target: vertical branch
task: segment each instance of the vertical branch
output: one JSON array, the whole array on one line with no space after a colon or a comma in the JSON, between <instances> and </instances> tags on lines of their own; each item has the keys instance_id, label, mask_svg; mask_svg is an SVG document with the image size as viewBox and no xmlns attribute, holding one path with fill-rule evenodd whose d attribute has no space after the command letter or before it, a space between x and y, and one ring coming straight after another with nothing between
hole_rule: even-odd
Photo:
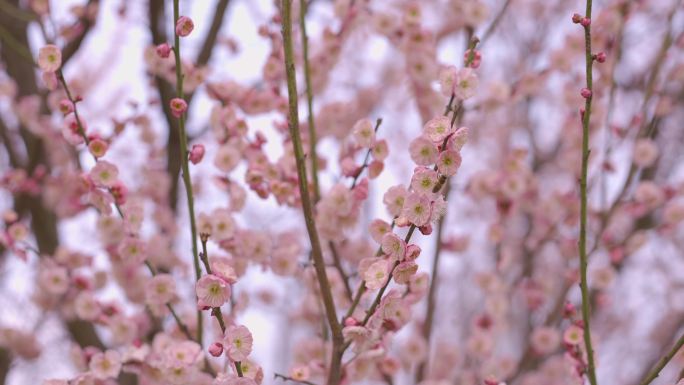
<instances>
[{"instance_id":1,"label":"vertical branch","mask_svg":"<svg viewBox=\"0 0 684 385\"><path fill-rule=\"evenodd\" d=\"M591 385L597 385L594 357L594 353L591 340L590 321L590 300L587 279L588 258L586 241L587 235L587 194L588 164L590 152L589 147L589 128L593 95L593 83L592 70L594 58L591 49L591 20L592 0L587 0L585 16L581 23L584 27L585 47L586 79L586 89L582 91L585 98L585 106L582 115L582 155L580 187L580 222L579 245L580 269L581 280L580 284L582 300L582 315L584 331L584 339L587 356L587 375Z\"/></svg>"},{"instance_id":2,"label":"vertical branch","mask_svg":"<svg viewBox=\"0 0 684 385\"><path fill-rule=\"evenodd\" d=\"M306 1L300 1L300 27L302 43L304 68L304 78L306 87L306 91L308 114L309 153L311 165L311 173L314 192L314 202L320 201L320 190L318 178L318 159L316 151L317 139L314 122L313 105L313 91L311 81L308 45L308 38L306 28L306 15L308 6Z\"/></svg>"},{"instance_id":3,"label":"vertical branch","mask_svg":"<svg viewBox=\"0 0 684 385\"><path fill-rule=\"evenodd\" d=\"M300 136L298 110L296 76L293 57L292 19L291 11L292 5L292 0L284 0L282 4L282 30L284 50L284 57L287 79L289 109L288 126L292 140L297 168L300 193L307 231L310 239L315 270L325 308L326 315L332 334L333 349L327 385L338 385L341 380L341 364L343 349L343 339L341 326L337 319L335 306L322 254L322 250L315 223L311 199L308 186L305 160Z\"/></svg>"},{"instance_id":4,"label":"vertical branch","mask_svg":"<svg viewBox=\"0 0 684 385\"><path fill-rule=\"evenodd\" d=\"M193 256L193 262L196 278L198 281L201 275L200 264L198 252L196 222L195 222L193 189L190 177L189 166L189 162L187 154L187 137L185 127L185 122L186 112L179 117L179 130L181 166L183 175L183 180L186 191L188 209L189 213L191 237ZM180 54L180 39L174 27L174 50L176 79L176 93L178 98L184 99L183 82L182 66ZM197 341L201 346L202 342L203 327L202 324L202 313L199 309L197 312ZM177 24L179 17L179 0L174 0L173 4L174 22L174 26Z\"/></svg>"}]
</instances>

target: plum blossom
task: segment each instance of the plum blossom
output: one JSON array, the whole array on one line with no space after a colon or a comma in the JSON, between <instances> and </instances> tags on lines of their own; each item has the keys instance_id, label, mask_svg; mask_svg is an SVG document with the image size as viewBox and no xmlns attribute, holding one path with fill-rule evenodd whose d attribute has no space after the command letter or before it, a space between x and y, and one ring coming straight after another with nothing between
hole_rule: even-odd
<instances>
[{"instance_id":1,"label":"plum blossom","mask_svg":"<svg viewBox=\"0 0 684 385\"><path fill-rule=\"evenodd\" d=\"M93 181L97 186L110 187L114 186L117 180L118 176L118 168L113 164L106 161L98 161L96 165L92 169L90 172L90 176Z\"/></svg>"},{"instance_id":2,"label":"plum blossom","mask_svg":"<svg viewBox=\"0 0 684 385\"><path fill-rule=\"evenodd\" d=\"M386 207L388 212L395 217L400 215L405 204L405 200L408 193L404 186L399 185L391 187L386 191L383 197L383 202Z\"/></svg>"},{"instance_id":3,"label":"plum blossom","mask_svg":"<svg viewBox=\"0 0 684 385\"><path fill-rule=\"evenodd\" d=\"M374 129L373 124L369 119L361 119L354 124L353 131L353 136L357 144L362 147L367 148L371 148L375 140L375 133Z\"/></svg>"},{"instance_id":4,"label":"plum blossom","mask_svg":"<svg viewBox=\"0 0 684 385\"><path fill-rule=\"evenodd\" d=\"M642 138L637 140L634 149L633 160L634 164L640 167L648 167L654 164L658 156L659 152L657 145L655 144L653 140L646 138Z\"/></svg>"},{"instance_id":5,"label":"plum blossom","mask_svg":"<svg viewBox=\"0 0 684 385\"><path fill-rule=\"evenodd\" d=\"M423 133L431 140L436 143L442 142L447 136L453 132L451 125L450 118L444 116L440 116L430 120L424 125L423 129Z\"/></svg>"},{"instance_id":6,"label":"plum blossom","mask_svg":"<svg viewBox=\"0 0 684 385\"><path fill-rule=\"evenodd\" d=\"M388 232L382 237L381 246L384 253L398 260L403 259L406 249L406 244L404 240L399 237L394 233Z\"/></svg>"},{"instance_id":7,"label":"plum blossom","mask_svg":"<svg viewBox=\"0 0 684 385\"><path fill-rule=\"evenodd\" d=\"M389 273L389 263L385 259L380 259L372 264L367 268L363 274L364 279L366 288L370 290L376 290L381 288L387 281Z\"/></svg>"},{"instance_id":8,"label":"plum blossom","mask_svg":"<svg viewBox=\"0 0 684 385\"><path fill-rule=\"evenodd\" d=\"M406 218L408 221L416 226L423 226L429 224L431 217L431 203L429 198L426 194L415 192L411 192L406 196L402 211L401 212L401 216Z\"/></svg>"},{"instance_id":9,"label":"plum blossom","mask_svg":"<svg viewBox=\"0 0 684 385\"><path fill-rule=\"evenodd\" d=\"M563 336L563 340L566 344L573 345L579 345L583 339L584 333L583 329L575 325L570 325L565 331Z\"/></svg>"},{"instance_id":10,"label":"plum blossom","mask_svg":"<svg viewBox=\"0 0 684 385\"><path fill-rule=\"evenodd\" d=\"M61 51L57 46L50 44L44 46L39 50L38 61L38 65L40 69L46 72L54 72L58 70L61 66L62 62L62 55Z\"/></svg>"},{"instance_id":11,"label":"plum blossom","mask_svg":"<svg viewBox=\"0 0 684 385\"><path fill-rule=\"evenodd\" d=\"M188 107L188 106L187 102L183 99L179 98L173 98L169 103L171 111L174 117L179 118L185 113Z\"/></svg>"},{"instance_id":12,"label":"plum blossom","mask_svg":"<svg viewBox=\"0 0 684 385\"><path fill-rule=\"evenodd\" d=\"M427 194L432 193L434 189L438 182L438 177L437 172L431 169L423 167L420 167L415 170L411 180L411 187L413 191L419 192Z\"/></svg>"},{"instance_id":13,"label":"plum blossom","mask_svg":"<svg viewBox=\"0 0 684 385\"><path fill-rule=\"evenodd\" d=\"M100 352L95 354L91 359L89 365L91 371L95 377L101 380L117 377L121 369L122 363L120 354L114 350L108 350L104 353Z\"/></svg>"},{"instance_id":14,"label":"plum blossom","mask_svg":"<svg viewBox=\"0 0 684 385\"><path fill-rule=\"evenodd\" d=\"M199 279L196 284L196 292L200 306L219 307L230 300L231 289L229 283L214 274L207 274Z\"/></svg>"},{"instance_id":15,"label":"plum blossom","mask_svg":"<svg viewBox=\"0 0 684 385\"><path fill-rule=\"evenodd\" d=\"M189 157L190 162L196 165L200 163L203 158L205 153L205 149L204 145L200 144L194 144L189 152L188 158Z\"/></svg>"},{"instance_id":16,"label":"plum blossom","mask_svg":"<svg viewBox=\"0 0 684 385\"><path fill-rule=\"evenodd\" d=\"M549 354L553 352L558 348L560 341L560 335L557 330L551 327L542 326L534 329L531 336L531 345L534 350L540 354Z\"/></svg>"},{"instance_id":17,"label":"plum blossom","mask_svg":"<svg viewBox=\"0 0 684 385\"><path fill-rule=\"evenodd\" d=\"M65 294L69 287L68 271L64 267L54 266L55 267L44 268L40 275L39 281L44 288L49 292L56 295Z\"/></svg>"},{"instance_id":18,"label":"plum blossom","mask_svg":"<svg viewBox=\"0 0 684 385\"><path fill-rule=\"evenodd\" d=\"M440 88L441 93L445 96L448 97L454 93L454 87L456 83L458 75L458 69L454 66L448 66L441 71L439 76Z\"/></svg>"},{"instance_id":19,"label":"plum blossom","mask_svg":"<svg viewBox=\"0 0 684 385\"><path fill-rule=\"evenodd\" d=\"M211 233L213 238L218 241L229 239L233 237L235 233L236 227L234 219L232 217L232 213L227 209L216 209L212 214L210 219L212 227L212 231Z\"/></svg>"},{"instance_id":20,"label":"plum blossom","mask_svg":"<svg viewBox=\"0 0 684 385\"><path fill-rule=\"evenodd\" d=\"M435 163L438 157L438 152L437 148L433 142L423 135L414 139L409 145L409 150L411 158L417 165L428 166Z\"/></svg>"},{"instance_id":21,"label":"plum blossom","mask_svg":"<svg viewBox=\"0 0 684 385\"><path fill-rule=\"evenodd\" d=\"M185 16L180 16L176 23L175 31L177 35L181 37L185 37L189 35L193 31L194 27L194 23L189 17Z\"/></svg>"},{"instance_id":22,"label":"plum blossom","mask_svg":"<svg viewBox=\"0 0 684 385\"><path fill-rule=\"evenodd\" d=\"M237 326L234 325L227 328L224 337L224 345L226 348L226 353L231 360L236 361L244 361L250 354L252 350L253 340L252 334L245 326L241 325Z\"/></svg>"},{"instance_id":23,"label":"plum blossom","mask_svg":"<svg viewBox=\"0 0 684 385\"><path fill-rule=\"evenodd\" d=\"M461 156L458 152L451 150L447 150L440 153L437 163L438 170L441 174L449 177L455 175L459 168L462 160Z\"/></svg>"},{"instance_id":24,"label":"plum blossom","mask_svg":"<svg viewBox=\"0 0 684 385\"><path fill-rule=\"evenodd\" d=\"M173 301L176 297L176 289L175 280L170 274L157 274L146 283L145 297L147 303L151 305L162 305Z\"/></svg>"},{"instance_id":25,"label":"plum blossom","mask_svg":"<svg viewBox=\"0 0 684 385\"><path fill-rule=\"evenodd\" d=\"M472 68L464 68L459 70L455 85L454 86L454 92L457 98L463 100L467 99L474 96L479 83L477 75Z\"/></svg>"}]
</instances>

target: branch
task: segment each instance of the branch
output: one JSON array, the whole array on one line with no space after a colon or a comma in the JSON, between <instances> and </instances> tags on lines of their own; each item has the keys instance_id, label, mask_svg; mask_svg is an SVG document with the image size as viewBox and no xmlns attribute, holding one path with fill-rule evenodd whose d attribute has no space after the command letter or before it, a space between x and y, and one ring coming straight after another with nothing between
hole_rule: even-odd
<instances>
[{"instance_id":1,"label":"branch","mask_svg":"<svg viewBox=\"0 0 684 385\"><path fill-rule=\"evenodd\" d=\"M64 66L73 56L79 49L84 41L86 36L91 29L94 25L94 21L90 20L87 12L85 12L83 16L76 22L82 24L82 32L72 40L65 45L62 50L62 65ZM99 7L99 0L89 0L85 7L88 8L92 6Z\"/></svg>"},{"instance_id":2,"label":"branch","mask_svg":"<svg viewBox=\"0 0 684 385\"><path fill-rule=\"evenodd\" d=\"M658 377L660 372L667 364L677 353L684 345L684 333L678 340L669 352L662 357L648 375L641 381L640 385L648 385Z\"/></svg>"},{"instance_id":3,"label":"branch","mask_svg":"<svg viewBox=\"0 0 684 385\"><path fill-rule=\"evenodd\" d=\"M308 117L309 149L309 154L311 165L311 172L314 191L314 203L320 201L320 190L318 178L318 157L316 152L317 138L314 122L313 103L313 91L311 83L308 43L308 39L306 25L307 1L300 1L300 27L303 53L304 71L304 75L306 90ZM348 282L345 287L348 288Z\"/></svg>"},{"instance_id":4,"label":"branch","mask_svg":"<svg viewBox=\"0 0 684 385\"><path fill-rule=\"evenodd\" d=\"M223 24L223 20L228 6L230 4L230 0L219 0L216 5L214 16L209 30L202 45L202 47L196 59L196 66L203 66L208 64L213 52L214 47L215 47L218 34L220 31Z\"/></svg>"},{"instance_id":5,"label":"branch","mask_svg":"<svg viewBox=\"0 0 684 385\"><path fill-rule=\"evenodd\" d=\"M341 380L341 362L343 351L342 347L343 339L341 326L337 319L334 301L332 295L330 283L327 276L322 250L316 227L311 199L308 186L305 159L300 135L298 111L296 76L293 55L292 20L291 10L292 6L292 0L284 0L282 4L282 31L284 50L284 59L287 77L289 112L288 126L293 146L297 168L300 193L307 231L310 239L315 270L325 308L327 318L332 334L333 349L327 385L338 385Z\"/></svg>"},{"instance_id":6,"label":"branch","mask_svg":"<svg viewBox=\"0 0 684 385\"><path fill-rule=\"evenodd\" d=\"M436 303L436 294L438 283L438 270L440 257L442 249L442 240L446 218L446 211L443 216L439 219L437 226L437 234L435 240L435 248L432 267L430 285L428 291L426 311L426 315L421 331L429 349ZM472 62L474 55L475 47L478 43L473 38L474 33L472 29L467 29L466 52L473 45L467 61ZM429 360L429 350L425 360L419 364L415 374L416 383L422 382ZM452 120L452 127L456 121L460 125L463 119L464 113L462 108L459 105L454 112ZM453 95L444 111L446 117L452 109L453 99ZM449 183L447 182L443 193L445 202L451 190ZM490 27L490 30L494 28L507 6L508 2L501 11L499 15Z\"/></svg>"},{"instance_id":7,"label":"branch","mask_svg":"<svg viewBox=\"0 0 684 385\"><path fill-rule=\"evenodd\" d=\"M591 338L590 321L590 300L587 275L588 260L586 240L587 236L587 193L588 165L590 152L589 147L589 128L593 95L593 87L592 68L594 59L591 49L591 20L592 0L587 0L584 21L589 19L589 23L582 23L584 28L585 46L586 88L589 92L584 92L585 102L584 111L582 115L582 156L580 190L580 218L579 247L580 269L580 284L582 300L582 314L584 333L584 340L587 357L587 368L586 373L592 385L597 385L595 369L594 354Z\"/></svg>"},{"instance_id":8,"label":"branch","mask_svg":"<svg viewBox=\"0 0 684 385\"><path fill-rule=\"evenodd\" d=\"M190 177L187 143L187 137L185 129L186 112L179 117L179 154L181 158L181 166L183 174L183 180L186 191L187 203L190 222L190 229L192 240L193 263L195 272L197 282L201 276L200 264L198 252L196 223L195 221L193 187ZM181 99L184 99L183 82L182 65L180 55L180 38L174 27L174 50L176 81L176 96ZM202 346L202 312L198 308L197 313L197 342ZM174 0L173 3L174 26L177 24L179 17L179 0Z\"/></svg>"}]
</instances>

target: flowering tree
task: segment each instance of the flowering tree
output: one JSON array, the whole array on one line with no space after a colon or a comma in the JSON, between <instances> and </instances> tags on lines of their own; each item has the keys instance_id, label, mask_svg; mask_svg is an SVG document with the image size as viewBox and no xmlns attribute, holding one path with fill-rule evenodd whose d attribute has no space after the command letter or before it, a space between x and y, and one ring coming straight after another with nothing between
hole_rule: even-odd
<instances>
[{"instance_id":1,"label":"flowering tree","mask_svg":"<svg viewBox=\"0 0 684 385\"><path fill-rule=\"evenodd\" d=\"M0 251L2 267L0 329L0 384L186 384L243 385L267 383L348 384L674 384L684 376L684 228L684 189L681 145L684 140L684 11L680 0L604 1L486 0L186 1L88 1L0 0ZM247 56L241 71L229 66Z\"/></svg>"}]
</instances>

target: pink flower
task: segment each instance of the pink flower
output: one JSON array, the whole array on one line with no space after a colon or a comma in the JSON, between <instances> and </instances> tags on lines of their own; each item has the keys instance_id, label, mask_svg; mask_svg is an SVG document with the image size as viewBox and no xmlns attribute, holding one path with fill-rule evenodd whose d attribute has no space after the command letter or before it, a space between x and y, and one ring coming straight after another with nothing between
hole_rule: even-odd
<instances>
[{"instance_id":1,"label":"pink flower","mask_svg":"<svg viewBox=\"0 0 684 385\"><path fill-rule=\"evenodd\" d=\"M321 202L321 205L325 205L327 206L338 215L345 216L349 214L354 206L354 200L352 192L345 185L338 183L332 187L328 193Z\"/></svg>"},{"instance_id":2,"label":"pink flower","mask_svg":"<svg viewBox=\"0 0 684 385\"><path fill-rule=\"evenodd\" d=\"M220 357L223 353L224 348L222 343L218 342L215 342L209 346L208 350L211 355L215 357Z\"/></svg>"},{"instance_id":3,"label":"pink flower","mask_svg":"<svg viewBox=\"0 0 684 385\"><path fill-rule=\"evenodd\" d=\"M383 252L388 255L399 260L403 259L406 249L406 245L405 241L393 233L390 232L385 234L382 238L381 247Z\"/></svg>"},{"instance_id":4,"label":"pink flower","mask_svg":"<svg viewBox=\"0 0 684 385\"><path fill-rule=\"evenodd\" d=\"M424 136L420 136L412 141L409 146L409 150L411 158L416 164L423 166L427 166L435 163L437 159L438 155L438 151L435 145L428 139Z\"/></svg>"},{"instance_id":5,"label":"pink flower","mask_svg":"<svg viewBox=\"0 0 684 385\"><path fill-rule=\"evenodd\" d=\"M200 144L194 144L191 149L189 153L189 161L194 164L196 165L196 164L200 163L203 158L205 153L205 149L204 145Z\"/></svg>"},{"instance_id":6,"label":"pink flower","mask_svg":"<svg viewBox=\"0 0 684 385\"><path fill-rule=\"evenodd\" d=\"M195 342L186 340L187 341L175 342L164 350L164 354L167 361L172 364L189 365L196 363L201 355L201 346Z\"/></svg>"},{"instance_id":7,"label":"pink flower","mask_svg":"<svg viewBox=\"0 0 684 385\"><path fill-rule=\"evenodd\" d=\"M168 43L163 43L156 46L156 51L157 55L161 58L168 58L170 55L171 49Z\"/></svg>"},{"instance_id":8,"label":"pink flower","mask_svg":"<svg viewBox=\"0 0 684 385\"><path fill-rule=\"evenodd\" d=\"M170 302L176 298L176 287L174 278L168 274L157 274L145 284L145 294L146 302L151 305L163 305Z\"/></svg>"},{"instance_id":9,"label":"pink flower","mask_svg":"<svg viewBox=\"0 0 684 385\"><path fill-rule=\"evenodd\" d=\"M552 353L558 348L560 341L560 336L558 332L554 328L542 326L537 328L532 332L531 341L531 345L534 350L538 353L543 355Z\"/></svg>"},{"instance_id":10,"label":"pink flower","mask_svg":"<svg viewBox=\"0 0 684 385\"><path fill-rule=\"evenodd\" d=\"M39 50L38 61L38 65L43 71L48 72L54 72L58 70L61 66L62 62L62 55L60 49L54 45L50 44L44 46Z\"/></svg>"},{"instance_id":11,"label":"pink flower","mask_svg":"<svg viewBox=\"0 0 684 385\"><path fill-rule=\"evenodd\" d=\"M388 145L386 140L377 140L373 145L372 150L372 154L373 158L377 161L384 161L387 157L389 153Z\"/></svg>"},{"instance_id":12,"label":"pink flower","mask_svg":"<svg viewBox=\"0 0 684 385\"><path fill-rule=\"evenodd\" d=\"M375 133L374 129L373 124L369 119L361 119L354 124L353 129L353 136L357 144L365 148L372 148L375 138Z\"/></svg>"},{"instance_id":13,"label":"pink flower","mask_svg":"<svg viewBox=\"0 0 684 385\"><path fill-rule=\"evenodd\" d=\"M408 284L412 276L417 272L418 266L413 260L408 260L398 264L393 272L393 278L397 284Z\"/></svg>"},{"instance_id":14,"label":"pink flower","mask_svg":"<svg viewBox=\"0 0 684 385\"><path fill-rule=\"evenodd\" d=\"M233 237L235 233L236 227L235 222L232 217L232 213L227 209L215 209L210 218L212 226L212 236L216 241L220 241L229 239Z\"/></svg>"},{"instance_id":15,"label":"pink flower","mask_svg":"<svg viewBox=\"0 0 684 385\"><path fill-rule=\"evenodd\" d=\"M39 280L42 286L51 294L60 295L66 293L69 287L68 271L62 267L55 266L53 267L46 268L40 273Z\"/></svg>"},{"instance_id":16,"label":"pink flower","mask_svg":"<svg viewBox=\"0 0 684 385\"><path fill-rule=\"evenodd\" d=\"M438 182L438 177L437 173L433 170L425 167L417 167L412 177L411 182L411 188L413 191L420 192L427 194L432 193Z\"/></svg>"},{"instance_id":17,"label":"pink flower","mask_svg":"<svg viewBox=\"0 0 684 385\"><path fill-rule=\"evenodd\" d=\"M88 147L90 152L94 157L99 158L103 157L106 153L108 149L108 145L106 141L103 140L98 138L90 141Z\"/></svg>"},{"instance_id":18,"label":"pink flower","mask_svg":"<svg viewBox=\"0 0 684 385\"><path fill-rule=\"evenodd\" d=\"M467 99L474 96L479 83L478 78L475 72L472 68L464 68L459 70L456 83L454 88L454 92L457 98L463 100Z\"/></svg>"},{"instance_id":19,"label":"pink flower","mask_svg":"<svg viewBox=\"0 0 684 385\"><path fill-rule=\"evenodd\" d=\"M595 60L599 63L603 63L606 61L607 57L606 53L604 52L600 52L595 55Z\"/></svg>"},{"instance_id":20,"label":"pink flower","mask_svg":"<svg viewBox=\"0 0 684 385\"><path fill-rule=\"evenodd\" d=\"M241 158L240 152L236 149L234 145L228 143L219 147L218 151L214 159L214 165L221 171L225 172L229 172L233 170L237 165Z\"/></svg>"},{"instance_id":21,"label":"pink flower","mask_svg":"<svg viewBox=\"0 0 684 385\"><path fill-rule=\"evenodd\" d=\"M106 161L98 161L97 163L90 172L90 176L92 180L95 185L103 187L112 187L116 183L118 176L118 169L115 165L110 163Z\"/></svg>"},{"instance_id":22,"label":"pink flower","mask_svg":"<svg viewBox=\"0 0 684 385\"><path fill-rule=\"evenodd\" d=\"M83 137L85 134L87 129L87 125L85 121L82 117L77 120L72 113L65 118L62 133L64 137L70 144L75 145L81 144L85 141Z\"/></svg>"},{"instance_id":23,"label":"pink flower","mask_svg":"<svg viewBox=\"0 0 684 385\"><path fill-rule=\"evenodd\" d=\"M101 380L112 378L117 378L122 366L120 354L116 351L112 350L107 350L105 353L99 352L92 357L89 363L90 370L95 377Z\"/></svg>"},{"instance_id":24,"label":"pink flower","mask_svg":"<svg viewBox=\"0 0 684 385\"><path fill-rule=\"evenodd\" d=\"M229 283L217 276L212 274L208 274L199 279L196 284L196 294L198 298L200 306L219 307L230 300L231 289Z\"/></svg>"},{"instance_id":25,"label":"pink flower","mask_svg":"<svg viewBox=\"0 0 684 385\"><path fill-rule=\"evenodd\" d=\"M290 371L290 377L292 378L296 381L307 381L310 377L310 370L308 366L304 365L298 365L293 367Z\"/></svg>"},{"instance_id":26,"label":"pink flower","mask_svg":"<svg viewBox=\"0 0 684 385\"><path fill-rule=\"evenodd\" d=\"M145 245L143 241L136 237L130 236L124 239L122 243L120 243L118 250L120 256L124 262L129 265L138 265L144 262L146 258Z\"/></svg>"},{"instance_id":27,"label":"pink flower","mask_svg":"<svg viewBox=\"0 0 684 385\"><path fill-rule=\"evenodd\" d=\"M407 248L405 258L405 259L409 260L413 260L417 259L420 254L422 250L419 246L414 244L411 244L407 246Z\"/></svg>"},{"instance_id":28,"label":"pink flower","mask_svg":"<svg viewBox=\"0 0 684 385\"><path fill-rule=\"evenodd\" d=\"M389 213L395 217L400 215L404 206L406 197L408 193L404 186L399 185L389 188L383 197L383 201Z\"/></svg>"},{"instance_id":29,"label":"pink flower","mask_svg":"<svg viewBox=\"0 0 684 385\"><path fill-rule=\"evenodd\" d=\"M445 96L450 97L454 90L457 79L458 73L458 69L454 66L448 66L441 71L439 77L440 85L440 89L441 93Z\"/></svg>"},{"instance_id":30,"label":"pink flower","mask_svg":"<svg viewBox=\"0 0 684 385\"><path fill-rule=\"evenodd\" d=\"M194 27L194 23L189 17L185 16L180 16L176 23L175 31L177 35L181 37L185 37L189 35L193 31Z\"/></svg>"},{"instance_id":31,"label":"pink flower","mask_svg":"<svg viewBox=\"0 0 684 385\"><path fill-rule=\"evenodd\" d=\"M96 299L90 291L84 291L76 297L76 299L74 302L74 307L76 314L80 319L88 321L94 321L101 313L101 309L100 305Z\"/></svg>"},{"instance_id":32,"label":"pink flower","mask_svg":"<svg viewBox=\"0 0 684 385\"><path fill-rule=\"evenodd\" d=\"M227 349L226 353L231 360L236 361L242 361L246 359L252 351L253 339L251 332L244 326L240 325L241 326L231 326L227 328L224 338Z\"/></svg>"},{"instance_id":33,"label":"pink flower","mask_svg":"<svg viewBox=\"0 0 684 385\"><path fill-rule=\"evenodd\" d=\"M184 99L178 98L173 98L170 102L170 106L173 117L180 118L187 109L188 106L186 101Z\"/></svg>"},{"instance_id":34,"label":"pink flower","mask_svg":"<svg viewBox=\"0 0 684 385\"><path fill-rule=\"evenodd\" d=\"M423 226L429 223L431 216L431 203L429 197L425 194L414 192L407 195L401 214L401 216L406 218L411 223L417 226Z\"/></svg>"},{"instance_id":35,"label":"pink flower","mask_svg":"<svg viewBox=\"0 0 684 385\"><path fill-rule=\"evenodd\" d=\"M458 152L451 150L447 150L440 153L437 163L438 171L443 175L447 176L451 176L455 175L459 168L462 160L461 156Z\"/></svg>"},{"instance_id":36,"label":"pink flower","mask_svg":"<svg viewBox=\"0 0 684 385\"><path fill-rule=\"evenodd\" d=\"M571 325L564 333L563 337L563 341L567 344L572 345L579 345L584 337L584 333L583 329L575 325Z\"/></svg>"},{"instance_id":37,"label":"pink flower","mask_svg":"<svg viewBox=\"0 0 684 385\"><path fill-rule=\"evenodd\" d=\"M659 152L657 145L655 144L653 140L646 138L642 138L637 140L635 145L634 150L633 160L634 164L640 167L648 167L654 164L658 156Z\"/></svg>"},{"instance_id":38,"label":"pink flower","mask_svg":"<svg viewBox=\"0 0 684 385\"><path fill-rule=\"evenodd\" d=\"M370 179L374 179L378 177L380 175L384 168L384 163L380 161L374 160L368 166L368 176Z\"/></svg>"},{"instance_id":39,"label":"pink flower","mask_svg":"<svg viewBox=\"0 0 684 385\"><path fill-rule=\"evenodd\" d=\"M229 284L233 284L237 282L237 276L235 270L232 266L230 262L227 258L212 258L210 262L212 273L213 274L221 278Z\"/></svg>"},{"instance_id":40,"label":"pink flower","mask_svg":"<svg viewBox=\"0 0 684 385\"><path fill-rule=\"evenodd\" d=\"M380 259L369 266L363 274L363 279L364 279L366 288L370 290L375 290L379 289L387 282L389 273L389 265L387 261L383 259Z\"/></svg>"},{"instance_id":41,"label":"pink flower","mask_svg":"<svg viewBox=\"0 0 684 385\"><path fill-rule=\"evenodd\" d=\"M431 140L436 143L442 142L449 134L453 132L451 125L451 121L448 117L440 116L441 117L434 118L430 120L424 125L423 129L423 133Z\"/></svg>"},{"instance_id":42,"label":"pink flower","mask_svg":"<svg viewBox=\"0 0 684 385\"><path fill-rule=\"evenodd\" d=\"M462 148L468 140L469 130L467 127L461 127L456 130L453 136L451 136L447 144L447 148L456 152L460 152Z\"/></svg>"},{"instance_id":43,"label":"pink flower","mask_svg":"<svg viewBox=\"0 0 684 385\"><path fill-rule=\"evenodd\" d=\"M384 221L379 219L374 219L371 223L369 227L369 232L373 240L381 244L384 234L391 232L391 228L390 224Z\"/></svg>"},{"instance_id":44,"label":"pink flower","mask_svg":"<svg viewBox=\"0 0 684 385\"><path fill-rule=\"evenodd\" d=\"M60 102L59 107L60 112L65 116L69 114L74 111L74 105L70 100L66 99L62 99Z\"/></svg>"}]
</instances>

